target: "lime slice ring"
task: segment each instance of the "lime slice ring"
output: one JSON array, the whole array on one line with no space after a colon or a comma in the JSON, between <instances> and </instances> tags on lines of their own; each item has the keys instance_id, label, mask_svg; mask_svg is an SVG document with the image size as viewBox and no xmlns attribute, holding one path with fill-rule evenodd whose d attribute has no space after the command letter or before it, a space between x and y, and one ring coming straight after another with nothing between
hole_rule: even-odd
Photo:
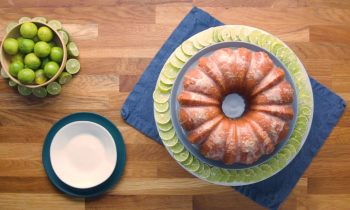
<instances>
[{"instance_id":1,"label":"lime slice ring","mask_svg":"<svg viewBox=\"0 0 350 210\"><path fill-rule=\"evenodd\" d=\"M47 24L53 29L56 30L62 29L62 25L60 21L56 20L50 20L50 22L49 20Z\"/></svg>"},{"instance_id":2,"label":"lime slice ring","mask_svg":"<svg viewBox=\"0 0 350 210\"><path fill-rule=\"evenodd\" d=\"M69 55L69 56L74 57L78 57L79 55L79 51L77 45L76 46L75 42L69 42L67 45L67 51Z\"/></svg>"},{"instance_id":3,"label":"lime slice ring","mask_svg":"<svg viewBox=\"0 0 350 210\"><path fill-rule=\"evenodd\" d=\"M66 63L66 71L71 74L77 74L80 70L80 63L77 59L71 58L73 59L69 59Z\"/></svg>"},{"instance_id":4,"label":"lime slice ring","mask_svg":"<svg viewBox=\"0 0 350 210\"><path fill-rule=\"evenodd\" d=\"M39 98L45 98L47 96L47 92L46 88L42 87L37 87L39 88L34 88L32 91L34 96L38 97Z\"/></svg>"},{"instance_id":5,"label":"lime slice ring","mask_svg":"<svg viewBox=\"0 0 350 210\"><path fill-rule=\"evenodd\" d=\"M61 86L60 84L56 82L53 82L51 83L46 87L47 91L49 94L54 96L60 94L61 90Z\"/></svg>"}]
</instances>

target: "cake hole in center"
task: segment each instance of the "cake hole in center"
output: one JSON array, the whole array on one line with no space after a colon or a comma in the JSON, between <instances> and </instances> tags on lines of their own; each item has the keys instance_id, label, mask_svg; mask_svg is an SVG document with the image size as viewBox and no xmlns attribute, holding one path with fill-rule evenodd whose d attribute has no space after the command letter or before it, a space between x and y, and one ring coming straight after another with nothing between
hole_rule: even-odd
<instances>
[{"instance_id":1,"label":"cake hole in center","mask_svg":"<svg viewBox=\"0 0 350 210\"><path fill-rule=\"evenodd\" d=\"M238 94L234 93L232 94L230 94L225 97L222 103L222 109L224 113L227 117L232 118L232 119L241 117L245 110L245 106L246 106L244 98Z\"/></svg>"}]
</instances>

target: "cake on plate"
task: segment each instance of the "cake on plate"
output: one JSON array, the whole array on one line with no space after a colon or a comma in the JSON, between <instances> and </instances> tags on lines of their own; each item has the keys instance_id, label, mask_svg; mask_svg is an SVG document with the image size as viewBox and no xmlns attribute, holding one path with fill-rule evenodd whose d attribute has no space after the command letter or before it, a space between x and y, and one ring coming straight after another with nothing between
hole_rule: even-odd
<instances>
[{"instance_id":1,"label":"cake on plate","mask_svg":"<svg viewBox=\"0 0 350 210\"><path fill-rule=\"evenodd\" d=\"M201 153L207 158L222 161L226 164L232 164L236 163L249 164L256 162L262 155L271 154L275 148L288 134L290 123L294 114L292 105L293 101L294 91L290 83L286 80L284 71L275 65L268 55L264 51L257 52L244 48L232 49L228 47L214 51L210 56L200 58L197 65L186 73L183 80L183 88L177 98L180 105L179 114L179 120L182 127L186 132L188 141L199 146ZM244 99L245 105L244 112L238 117L230 117L223 112L222 105L225 97L234 93L239 95Z\"/></svg>"}]
</instances>

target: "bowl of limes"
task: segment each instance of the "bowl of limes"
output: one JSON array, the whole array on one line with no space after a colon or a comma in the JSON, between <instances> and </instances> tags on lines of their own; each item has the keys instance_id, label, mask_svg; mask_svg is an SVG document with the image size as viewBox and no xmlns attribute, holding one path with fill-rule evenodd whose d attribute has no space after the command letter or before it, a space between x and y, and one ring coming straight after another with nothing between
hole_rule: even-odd
<instances>
[{"instance_id":1,"label":"bowl of limes","mask_svg":"<svg viewBox=\"0 0 350 210\"><path fill-rule=\"evenodd\" d=\"M32 89L48 85L57 79L65 68L67 57L67 49L64 40L52 26L43 22L35 21L31 20L16 24L8 32L4 38L1 45L1 62L3 68L12 81L20 85Z\"/></svg>"}]
</instances>

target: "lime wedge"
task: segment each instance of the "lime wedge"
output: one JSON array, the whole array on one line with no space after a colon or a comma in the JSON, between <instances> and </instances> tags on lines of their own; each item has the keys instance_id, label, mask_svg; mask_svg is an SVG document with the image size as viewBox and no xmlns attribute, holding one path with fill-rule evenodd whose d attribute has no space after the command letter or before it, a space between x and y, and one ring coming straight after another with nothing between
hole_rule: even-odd
<instances>
[{"instance_id":1,"label":"lime wedge","mask_svg":"<svg viewBox=\"0 0 350 210\"><path fill-rule=\"evenodd\" d=\"M179 47L175 50L175 54L176 58L177 58L181 61L185 63L186 62L188 61L190 57L184 53L181 47L181 46Z\"/></svg>"},{"instance_id":2,"label":"lime wedge","mask_svg":"<svg viewBox=\"0 0 350 210\"><path fill-rule=\"evenodd\" d=\"M2 68L1 69L1 77L5 78L3 79L8 79L9 77L7 72Z\"/></svg>"},{"instance_id":3,"label":"lime wedge","mask_svg":"<svg viewBox=\"0 0 350 210\"><path fill-rule=\"evenodd\" d=\"M12 87L16 87L17 85L17 83L12 80L9 80L9 86Z\"/></svg>"},{"instance_id":4,"label":"lime wedge","mask_svg":"<svg viewBox=\"0 0 350 210\"><path fill-rule=\"evenodd\" d=\"M177 144L171 147L170 148L171 151L175 154L177 154L183 151L184 150L184 146L179 142Z\"/></svg>"},{"instance_id":5,"label":"lime wedge","mask_svg":"<svg viewBox=\"0 0 350 210\"><path fill-rule=\"evenodd\" d=\"M220 32L221 39L224 41L230 41L232 40L230 30L227 28L223 28Z\"/></svg>"},{"instance_id":6,"label":"lime wedge","mask_svg":"<svg viewBox=\"0 0 350 210\"><path fill-rule=\"evenodd\" d=\"M255 30L250 33L248 39L249 37L249 42L253 44L257 44L259 39L259 38L262 34L260 31L256 30Z\"/></svg>"},{"instance_id":7,"label":"lime wedge","mask_svg":"<svg viewBox=\"0 0 350 210\"><path fill-rule=\"evenodd\" d=\"M46 88L42 87L37 87L39 88L35 88L31 91L33 91L33 95L37 96L35 97L43 98L47 96L47 92Z\"/></svg>"},{"instance_id":8,"label":"lime wedge","mask_svg":"<svg viewBox=\"0 0 350 210\"><path fill-rule=\"evenodd\" d=\"M47 19L44 17L35 17L31 19L33 20L32 21L43 23L47 24L45 23L47 23Z\"/></svg>"},{"instance_id":9,"label":"lime wedge","mask_svg":"<svg viewBox=\"0 0 350 210\"><path fill-rule=\"evenodd\" d=\"M189 40L185 41L184 44L183 42L181 46L182 50L186 55L191 56L195 55L198 51L199 50L195 48L193 42Z\"/></svg>"},{"instance_id":10,"label":"lime wedge","mask_svg":"<svg viewBox=\"0 0 350 210\"><path fill-rule=\"evenodd\" d=\"M187 160L190 154L189 153L187 150L185 150L180 153L174 154L175 161L176 160L179 162L183 162Z\"/></svg>"},{"instance_id":11,"label":"lime wedge","mask_svg":"<svg viewBox=\"0 0 350 210\"><path fill-rule=\"evenodd\" d=\"M21 94L19 95L28 96L32 94L32 89L29 88L25 86L19 85L18 86L18 92Z\"/></svg>"},{"instance_id":12,"label":"lime wedge","mask_svg":"<svg viewBox=\"0 0 350 210\"><path fill-rule=\"evenodd\" d=\"M167 112L161 113L156 112L155 117L155 121L160 124L168 124L166 123L170 122L170 111L168 110Z\"/></svg>"},{"instance_id":13,"label":"lime wedge","mask_svg":"<svg viewBox=\"0 0 350 210\"><path fill-rule=\"evenodd\" d=\"M66 71L71 74L75 74L79 72L80 70L80 62L76 59L72 58L74 59L69 59L66 63Z\"/></svg>"},{"instance_id":14,"label":"lime wedge","mask_svg":"<svg viewBox=\"0 0 350 210\"><path fill-rule=\"evenodd\" d=\"M62 29L62 25L60 21L56 20L51 20L47 22L49 23L48 24L52 29L57 30Z\"/></svg>"},{"instance_id":15,"label":"lime wedge","mask_svg":"<svg viewBox=\"0 0 350 210\"><path fill-rule=\"evenodd\" d=\"M211 171L209 166L205 164L203 164L203 169L200 173L199 175L203 178L206 179L210 176L210 173Z\"/></svg>"},{"instance_id":16,"label":"lime wedge","mask_svg":"<svg viewBox=\"0 0 350 210\"><path fill-rule=\"evenodd\" d=\"M194 172L198 171L200 168L200 164L198 160L199 159L194 158L193 162L191 163L193 164L188 165L188 170Z\"/></svg>"},{"instance_id":17,"label":"lime wedge","mask_svg":"<svg viewBox=\"0 0 350 210\"><path fill-rule=\"evenodd\" d=\"M154 102L154 107L156 111L160 113L165 112L169 109L169 103L165 102L167 103L162 103Z\"/></svg>"},{"instance_id":18,"label":"lime wedge","mask_svg":"<svg viewBox=\"0 0 350 210\"><path fill-rule=\"evenodd\" d=\"M169 140L164 140L162 141L164 145L168 147L172 147L176 145L176 143L177 145L179 141L177 137L175 137Z\"/></svg>"},{"instance_id":19,"label":"lime wedge","mask_svg":"<svg viewBox=\"0 0 350 210\"><path fill-rule=\"evenodd\" d=\"M68 55L74 57L78 57L79 55L79 51L77 45L73 42L69 42L67 46Z\"/></svg>"},{"instance_id":20,"label":"lime wedge","mask_svg":"<svg viewBox=\"0 0 350 210\"><path fill-rule=\"evenodd\" d=\"M159 136L162 138L160 139L167 141L165 140L169 140L175 137L175 131L176 130L172 129L168 131L163 131L159 130Z\"/></svg>"},{"instance_id":21,"label":"lime wedge","mask_svg":"<svg viewBox=\"0 0 350 210\"><path fill-rule=\"evenodd\" d=\"M21 17L18 22L21 24L22 23L26 22L30 22L31 20L31 18L27 17Z\"/></svg>"},{"instance_id":22,"label":"lime wedge","mask_svg":"<svg viewBox=\"0 0 350 210\"><path fill-rule=\"evenodd\" d=\"M6 33L9 33L13 28L17 26L18 23L14 22L10 22L7 26L6 29Z\"/></svg>"},{"instance_id":23,"label":"lime wedge","mask_svg":"<svg viewBox=\"0 0 350 210\"><path fill-rule=\"evenodd\" d=\"M53 82L51 83L46 87L47 91L50 95L58 95L61 91L61 86L60 84L56 82Z\"/></svg>"},{"instance_id":24,"label":"lime wedge","mask_svg":"<svg viewBox=\"0 0 350 210\"><path fill-rule=\"evenodd\" d=\"M169 93L165 93L161 92L158 88L156 88L153 94L153 98L155 102L162 103L164 103L168 101L170 96L170 94Z\"/></svg>"},{"instance_id":25,"label":"lime wedge","mask_svg":"<svg viewBox=\"0 0 350 210\"><path fill-rule=\"evenodd\" d=\"M161 131L166 132L172 129L173 127L171 122L170 122L166 124L157 124L158 129Z\"/></svg>"},{"instance_id":26,"label":"lime wedge","mask_svg":"<svg viewBox=\"0 0 350 210\"><path fill-rule=\"evenodd\" d=\"M194 159L194 157L190 154L188 158L183 162L181 163L185 166L189 166L188 165L192 164L192 163Z\"/></svg>"},{"instance_id":27,"label":"lime wedge","mask_svg":"<svg viewBox=\"0 0 350 210\"><path fill-rule=\"evenodd\" d=\"M61 85L63 85L67 83L72 79L72 75L70 73L66 72L62 72L61 75L60 75L58 80Z\"/></svg>"},{"instance_id":28,"label":"lime wedge","mask_svg":"<svg viewBox=\"0 0 350 210\"><path fill-rule=\"evenodd\" d=\"M63 40L65 45L67 45L69 41L69 35L65 30L61 29L59 30L58 31L58 32L60 36Z\"/></svg>"}]
</instances>

